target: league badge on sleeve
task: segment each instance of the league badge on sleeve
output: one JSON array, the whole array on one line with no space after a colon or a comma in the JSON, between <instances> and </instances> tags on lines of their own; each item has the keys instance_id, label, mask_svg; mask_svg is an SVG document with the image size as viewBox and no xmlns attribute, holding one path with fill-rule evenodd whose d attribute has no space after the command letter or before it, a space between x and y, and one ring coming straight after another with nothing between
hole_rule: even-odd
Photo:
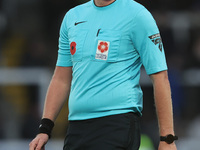
<instances>
[{"instance_id":1,"label":"league badge on sleeve","mask_svg":"<svg viewBox=\"0 0 200 150\"><path fill-rule=\"evenodd\" d=\"M162 40L159 32L158 34L156 34L149 36L149 37L154 44L157 45L158 43L158 47L162 53L162 46L163 48Z\"/></svg>"},{"instance_id":2,"label":"league badge on sleeve","mask_svg":"<svg viewBox=\"0 0 200 150\"><path fill-rule=\"evenodd\" d=\"M110 42L106 41L104 41L98 40L97 51L96 49L96 54L95 58L98 59L103 60L107 60L109 50Z\"/></svg>"}]
</instances>

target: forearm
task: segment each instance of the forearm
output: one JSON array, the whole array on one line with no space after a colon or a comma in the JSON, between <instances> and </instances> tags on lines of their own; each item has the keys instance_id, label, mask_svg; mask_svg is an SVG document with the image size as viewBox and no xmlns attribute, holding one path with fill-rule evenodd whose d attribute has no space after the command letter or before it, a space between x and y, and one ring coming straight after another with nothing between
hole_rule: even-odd
<instances>
[{"instance_id":1,"label":"forearm","mask_svg":"<svg viewBox=\"0 0 200 150\"><path fill-rule=\"evenodd\" d=\"M67 77L62 77L59 72L62 72L57 70L56 70L52 79L49 86L46 97L44 107L43 114L42 118L47 118L53 121L55 121L61 109L68 97L70 92L71 80L71 76L68 77L70 79L66 79Z\"/></svg>"},{"instance_id":2,"label":"forearm","mask_svg":"<svg viewBox=\"0 0 200 150\"><path fill-rule=\"evenodd\" d=\"M66 84L62 83L59 83L61 82L55 79L52 79L47 93L44 107L43 116L42 118L47 118L53 120L51 121L55 121L55 120L59 113L69 94L69 90Z\"/></svg>"},{"instance_id":3,"label":"forearm","mask_svg":"<svg viewBox=\"0 0 200 150\"><path fill-rule=\"evenodd\" d=\"M169 134L173 134L174 135L173 117L172 103L170 86L167 75L166 73L164 76L160 76L153 80L154 90L155 103L157 114L159 126L160 131L160 135L165 136Z\"/></svg>"},{"instance_id":4,"label":"forearm","mask_svg":"<svg viewBox=\"0 0 200 150\"><path fill-rule=\"evenodd\" d=\"M44 146L47 142L50 137L52 129L54 125L55 124L51 122L53 121L54 122L63 105L65 101L68 97L71 85L72 75L72 67L56 67L54 74L48 89L44 107L43 116L42 118L48 118L46 119L42 119L41 122L39 129L39 133L41 133L42 134L38 134L35 139L34 138L30 144L30 150L34 150L37 149L39 150L44 149Z\"/></svg>"}]
</instances>

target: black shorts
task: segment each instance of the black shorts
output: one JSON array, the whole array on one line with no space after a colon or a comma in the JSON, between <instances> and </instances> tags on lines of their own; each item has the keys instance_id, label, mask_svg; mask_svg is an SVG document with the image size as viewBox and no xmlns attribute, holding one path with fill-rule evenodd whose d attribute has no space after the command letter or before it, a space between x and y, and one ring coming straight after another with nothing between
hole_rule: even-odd
<instances>
[{"instance_id":1,"label":"black shorts","mask_svg":"<svg viewBox=\"0 0 200 150\"><path fill-rule=\"evenodd\" d=\"M138 150L140 145L140 118L137 114L133 113L124 113L126 114L121 114L108 116L99 118L85 120L77 121L71 121L69 122L69 126L65 140L63 150Z\"/></svg>"}]
</instances>

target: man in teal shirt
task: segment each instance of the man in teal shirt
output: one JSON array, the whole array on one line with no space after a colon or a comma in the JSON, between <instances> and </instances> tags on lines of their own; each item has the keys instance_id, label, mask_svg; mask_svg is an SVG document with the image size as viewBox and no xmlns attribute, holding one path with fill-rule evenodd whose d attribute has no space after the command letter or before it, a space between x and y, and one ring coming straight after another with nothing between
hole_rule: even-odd
<instances>
[{"instance_id":1,"label":"man in teal shirt","mask_svg":"<svg viewBox=\"0 0 200 150\"><path fill-rule=\"evenodd\" d=\"M40 133L31 144L30 149L35 145L40 145L35 147L41 147L40 140L46 134L50 134L51 129L49 124L53 123L65 100L69 96L69 114L68 118L70 127L65 142L64 150L77 150L81 149L94 150L102 149L105 150L117 149L122 150L137 150L140 142L139 119L142 109L142 91L139 84L141 66L143 65L147 73L151 77L154 86L155 100L160 128L160 136L166 136L170 134L174 137L172 110L170 87L167 75L167 68L164 51L160 34L155 21L150 13L143 6L132 0L92 0L68 11L63 20L60 31L58 58L55 72L48 91L44 110L43 119L48 121L42 121ZM160 142L159 150L176 150L173 140L172 143ZM118 135L121 137L128 137L127 142L120 138L114 139ZM101 127L108 131L102 135ZM109 120L112 120L112 125L108 128ZM128 125L124 126L127 122L137 122ZM128 119L118 121L124 117ZM78 135L74 136L78 130ZM113 132L110 136L108 132ZM43 144L47 142L47 138Z\"/></svg>"}]
</instances>

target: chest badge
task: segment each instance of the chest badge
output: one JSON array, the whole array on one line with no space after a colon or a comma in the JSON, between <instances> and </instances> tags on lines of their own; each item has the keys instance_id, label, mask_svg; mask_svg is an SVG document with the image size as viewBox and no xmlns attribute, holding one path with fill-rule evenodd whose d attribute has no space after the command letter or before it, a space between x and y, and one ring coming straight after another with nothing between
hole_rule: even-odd
<instances>
[{"instance_id":1,"label":"chest badge","mask_svg":"<svg viewBox=\"0 0 200 150\"><path fill-rule=\"evenodd\" d=\"M104 41L98 40L98 43L96 53L95 59L106 60L107 60L109 50L110 42L106 41Z\"/></svg>"},{"instance_id":2,"label":"chest badge","mask_svg":"<svg viewBox=\"0 0 200 150\"><path fill-rule=\"evenodd\" d=\"M70 51L72 55L74 55L76 51L76 42L71 42L70 47Z\"/></svg>"}]
</instances>

